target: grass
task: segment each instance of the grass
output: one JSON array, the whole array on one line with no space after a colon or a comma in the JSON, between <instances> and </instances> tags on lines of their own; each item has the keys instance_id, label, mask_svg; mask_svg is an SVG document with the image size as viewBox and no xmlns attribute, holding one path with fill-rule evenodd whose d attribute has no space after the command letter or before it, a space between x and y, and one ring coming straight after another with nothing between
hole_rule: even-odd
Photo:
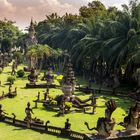
<instances>
[{"instance_id":1,"label":"grass","mask_svg":"<svg viewBox=\"0 0 140 140\"><path fill-rule=\"evenodd\" d=\"M114 113L113 112L113 116L116 120L116 122L120 122L123 121L124 115L130 106L134 103L126 98L121 98L102 95L104 96L100 96L96 95L99 97L97 101L97 113L98 114L94 115L79 113L68 114L64 116L58 117L56 117L57 112L49 111L43 108L42 104L39 104L37 109L33 110L34 114L33 117L36 117L41 119L45 121L50 120L50 125L52 125L60 127L64 127L65 120L69 117L71 124L71 129L75 131L77 131L83 133L89 132L85 126L84 123L86 120L90 125L91 127L95 127L98 119L98 117L102 117L104 116L105 106L105 102L110 99L115 99L116 103L117 103L118 107ZM27 104L28 100L30 102L32 107L34 107L34 105L33 100L37 98L36 97L39 90L41 93L41 98L43 98L43 92L45 92L45 89L26 89L25 86L28 81L27 78L28 73L27 75L26 73L25 78L19 79L21 78L17 78L12 88L17 87L18 95L13 99L7 99L0 101L0 105L1 103L3 105L3 109L11 116L12 113L15 113L18 119L24 119L25 115L25 108ZM14 127L3 123L0 123L0 139L5 140L14 140L16 139L25 140L25 138L29 140L43 140L47 139L56 140L61 140L65 138L61 138L46 134L42 134L31 130ZM0 89L0 93L1 95L2 91L8 92L8 85L6 85L7 81L6 83L7 78L10 74L11 66L5 68L3 73L0 75L0 79L2 83L2 87ZM51 89L50 92L51 95L55 96L59 94L62 94L61 90L57 89ZM88 98L90 96L84 94L80 92L77 92L74 94L82 99ZM123 127L117 125L116 124L115 129L123 129ZM20 65L18 69L22 69L24 65ZM83 83L85 82L81 79L80 78L79 82ZM39 79L38 83L42 83ZM40 79L43 74L43 72L40 76ZM57 83L57 81L54 82ZM91 131L94 132L96 131Z\"/></svg>"}]
</instances>

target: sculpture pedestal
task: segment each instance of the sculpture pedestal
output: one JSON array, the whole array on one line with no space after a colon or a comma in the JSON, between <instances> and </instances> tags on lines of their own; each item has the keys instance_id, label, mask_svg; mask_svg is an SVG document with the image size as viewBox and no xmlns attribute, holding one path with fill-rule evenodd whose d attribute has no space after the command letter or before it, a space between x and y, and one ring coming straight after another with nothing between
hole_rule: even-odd
<instances>
[{"instance_id":1,"label":"sculpture pedestal","mask_svg":"<svg viewBox=\"0 0 140 140\"><path fill-rule=\"evenodd\" d=\"M66 85L66 84L62 86L62 92L63 92L65 96L72 96L72 93L73 89L71 85Z\"/></svg>"}]
</instances>

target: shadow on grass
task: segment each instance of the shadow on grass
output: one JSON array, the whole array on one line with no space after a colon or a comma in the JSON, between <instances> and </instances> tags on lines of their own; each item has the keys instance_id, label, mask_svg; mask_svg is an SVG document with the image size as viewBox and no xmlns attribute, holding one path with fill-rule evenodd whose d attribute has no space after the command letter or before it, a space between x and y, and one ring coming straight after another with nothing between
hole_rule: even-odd
<instances>
[{"instance_id":1,"label":"shadow on grass","mask_svg":"<svg viewBox=\"0 0 140 140\"><path fill-rule=\"evenodd\" d=\"M17 77L17 80L27 80L28 77L26 76L24 77Z\"/></svg>"},{"instance_id":2,"label":"shadow on grass","mask_svg":"<svg viewBox=\"0 0 140 140\"><path fill-rule=\"evenodd\" d=\"M76 92L75 95L77 96L79 96L88 95L83 92Z\"/></svg>"},{"instance_id":3,"label":"shadow on grass","mask_svg":"<svg viewBox=\"0 0 140 140\"><path fill-rule=\"evenodd\" d=\"M3 85L9 85L11 84L7 82Z\"/></svg>"},{"instance_id":4,"label":"shadow on grass","mask_svg":"<svg viewBox=\"0 0 140 140\"><path fill-rule=\"evenodd\" d=\"M5 87L7 86L1 85L0 87Z\"/></svg>"},{"instance_id":5,"label":"shadow on grass","mask_svg":"<svg viewBox=\"0 0 140 140\"><path fill-rule=\"evenodd\" d=\"M11 72L1 72L4 74L11 74Z\"/></svg>"},{"instance_id":6,"label":"shadow on grass","mask_svg":"<svg viewBox=\"0 0 140 140\"><path fill-rule=\"evenodd\" d=\"M59 111L59 107L58 109L56 108L51 108L47 107L49 108L45 107L43 108L41 108L39 109L49 112L47 111L51 112L55 112Z\"/></svg>"},{"instance_id":7,"label":"shadow on grass","mask_svg":"<svg viewBox=\"0 0 140 140\"><path fill-rule=\"evenodd\" d=\"M68 140L72 140L72 139L61 136L57 136L57 138L62 138Z\"/></svg>"},{"instance_id":8,"label":"shadow on grass","mask_svg":"<svg viewBox=\"0 0 140 140\"><path fill-rule=\"evenodd\" d=\"M96 115L97 113L88 112L84 112L84 114L92 115Z\"/></svg>"},{"instance_id":9,"label":"shadow on grass","mask_svg":"<svg viewBox=\"0 0 140 140\"><path fill-rule=\"evenodd\" d=\"M12 131L23 130L27 130L27 128L23 128L21 127L19 128L20 127L12 129Z\"/></svg>"},{"instance_id":10,"label":"shadow on grass","mask_svg":"<svg viewBox=\"0 0 140 140\"><path fill-rule=\"evenodd\" d=\"M105 105L99 106L101 105L98 106L97 104L97 108L105 108Z\"/></svg>"},{"instance_id":11,"label":"shadow on grass","mask_svg":"<svg viewBox=\"0 0 140 140\"><path fill-rule=\"evenodd\" d=\"M19 89L30 89L28 88L25 86L26 87L22 87Z\"/></svg>"}]
</instances>

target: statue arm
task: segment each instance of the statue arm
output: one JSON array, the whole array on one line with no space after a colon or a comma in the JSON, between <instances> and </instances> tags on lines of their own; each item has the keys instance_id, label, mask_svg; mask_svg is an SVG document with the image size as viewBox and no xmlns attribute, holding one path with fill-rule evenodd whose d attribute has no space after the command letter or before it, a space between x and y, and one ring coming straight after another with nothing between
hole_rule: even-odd
<instances>
[{"instance_id":1,"label":"statue arm","mask_svg":"<svg viewBox=\"0 0 140 140\"><path fill-rule=\"evenodd\" d=\"M105 118L109 119L110 120L111 120L111 116L114 111L116 110L117 106L115 102L116 101L111 100L107 102L105 103L107 104L105 104L107 108L106 107L105 114Z\"/></svg>"},{"instance_id":2,"label":"statue arm","mask_svg":"<svg viewBox=\"0 0 140 140\"><path fill-rule=\"evenodd\" d=\"M34 114L33 110L31 108L31 113Z\"/></svg>"},{"instance_id":3,"label":"statue arm","mask_svg":"<svg viewBox=\"0 0 140 140\"><path fill-rule=\"evenodd\" d=\"M7 113L6 113L3 109L2 112L3 113L7 115L9 114Z\"/></svg>"},{"instance_id":4,"label":"statue arm","mask_svg":"<svg viewBox=\"0 0 140 140\"><path fill-rule=\"evenodd\" d=\"M89 128L89 126L87 122L85 122L86 127L87 125L88 130L93 131L91 130L96 130L96 128L95 127L91 128Z\"/></svg>"}]
</instances>

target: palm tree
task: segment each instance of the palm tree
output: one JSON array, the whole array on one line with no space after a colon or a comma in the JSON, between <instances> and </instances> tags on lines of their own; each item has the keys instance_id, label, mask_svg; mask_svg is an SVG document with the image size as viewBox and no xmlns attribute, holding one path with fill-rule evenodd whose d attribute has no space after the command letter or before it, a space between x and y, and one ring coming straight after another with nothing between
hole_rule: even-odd
<instances>
[{"instance_id":1,"label":"palm tree","mask_svg":"<svg viewBox=\"0 0 140 140\"><path fill-rule=\"evenodd\" d=\"M77 67L82 66L84 66L84 73L89 72L87 73L91 72L92 66L94 66L94 72L96 67L97 59L98 59L100 55L99 53L101 44L102 44L103 40L99 35L101 31L104 27L104 24L103 26L102 21L96 21L96 22L92 19L91 19L86 22L87 23L80 24L79 28L80 26L81 33L83 33L86 35L81 39L80 39L78 43L74 45L71 52L72 56L72 60L76 62L75 63ZM82 64L87 64L85 65L81 65L84 60L87 62ZM80 69L83 69L83 67L80 67ZM94 62L95 64L95 65L93 64Z\"/></svg>"},{"instance_id":2,"label":"palm tree","mask_svg":"<svg viewBox=\"0 0 140 140\"><path fill-rule=\"evenodd\" d=\"M89 18L85 18L75 15L67 14L60 18L57 14L54 14L47 16L47 19L39 23L37 27L39 31L38 33L38 37L41 43L47 44L53 48L61 48L63 53L66 50L72 55L72 61L78 72L83 73L87 73L96 78L101 84L104 77L110 77L110 72L115 73L113 72L119 71L119 77L121 77L122 69L130 76L131 76L135 68L131 68L131 73L128 72L130 65L135 64L138 57L140 38L139 12L140 6L136 1L128 6L123 4L123 11L120 11L113 7L109 9L102 9L107 12L103 16L96 18L92 16ZM94 2L87 6L90 8L95 6L98 12L98 6ZM38 58L42 61L42 49L38 51L41 53L37 54ZM64 55L62 52L59 58Z\"/></svg>"},{"instance_id":3,"label":"palm tree","mask_svg":"<svg viewBox=\"0 0 140 140\"><path fill-rule=\"evenodd\" d=\"M37 44L39 45L35 45L31 46L27 53L27 59L28 57L30 61L29 68L35 67L36 68L42 69L42 65L46 63L48 58L56 53L55 52L55 51L47 45L43 45Z\"/></svg>"},{"instance_id":4,"label":"palm tree","mask_svg":"<svg viewBox=\"0 0 140 140\"><path fill-rule=\"evenodd\" d=\"M107 70L109 74L111 70L115 71L116 69L120 69L119 70L126 64L128 56L136 50L138 46L140 40L139 37L139 25L136 19L132 17L127 13L123 13L114 21L106 21L98 23L99 22L94 22L92 23L90 22L92 26L85 24L87 26L82 26L87 28L82 28L88 33L72 48L72 56L73 60L76 60L75 63L80 65L82 59L82 62L85 58L89 57L90 62L89 65L94 67L94 74L96 70L97 72L97 65L99 66L98 71L100 70L99 75L102 75L103 71L103 67L107 67L106 72ZM96 63L93 65L92 62Z\"/></svg>"}]
</instances>

